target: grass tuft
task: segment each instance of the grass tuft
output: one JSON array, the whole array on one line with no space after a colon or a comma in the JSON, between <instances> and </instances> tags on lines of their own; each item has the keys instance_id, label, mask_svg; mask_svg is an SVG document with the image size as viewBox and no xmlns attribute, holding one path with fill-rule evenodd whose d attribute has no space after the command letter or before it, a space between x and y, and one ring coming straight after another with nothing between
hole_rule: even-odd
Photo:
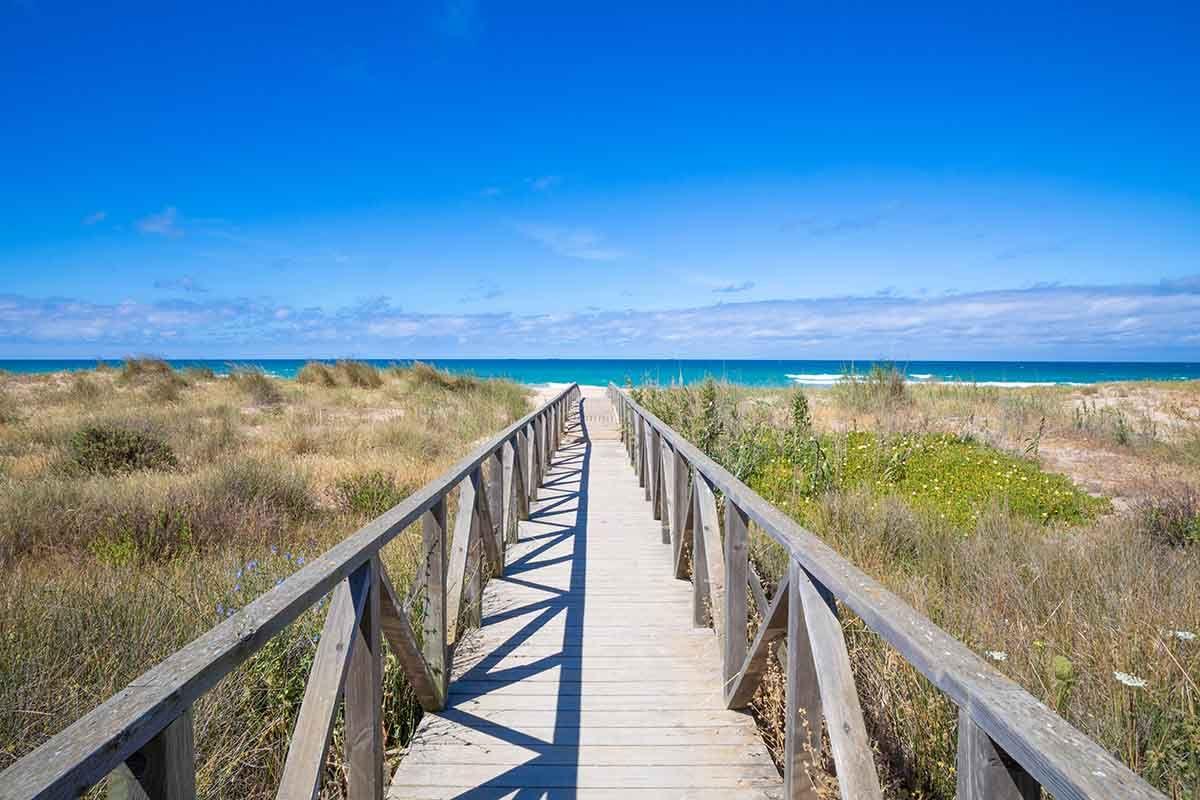
<instances>
[{"instance_id":1,"label":"grass tuft","mask_svg":"<svg viewBox=\"0 0 1200 800\"><path fill-rule=\"evenodd\" d=\"M275 406L283 403L283 396L276 382L260 369L255 368L239 367L230 371L230 378L236 386L258 406Z\"/></svg>"},{"instance_id":2,"label":"grass tuft","mask_svg":"<svg viewBox=\"0 0 1200 800\"><path fill-rule=\"evenodd\" d=\"M336 489L339 505L347 511L369 518L377 517L400 502L409 493L408 489L398 486L394 478L380 469L348 476L338 481Z\"/></svg>"}]
</instances>

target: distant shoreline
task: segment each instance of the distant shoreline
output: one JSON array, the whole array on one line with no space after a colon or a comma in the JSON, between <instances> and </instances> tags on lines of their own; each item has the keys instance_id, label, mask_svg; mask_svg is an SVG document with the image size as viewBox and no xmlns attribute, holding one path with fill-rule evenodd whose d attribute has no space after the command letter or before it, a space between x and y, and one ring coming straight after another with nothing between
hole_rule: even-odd
<instances>
[{"instance_id":1,"label":"distant shoreline","mask_svg":"<svg viewBox=\"0 0 1200 800\"><path fill-rule=\"evenodd\" d=\"M832 386L848 371L863 375L876 363L890 364L903 371L911 384L969 385L1008 388L1087 385L1112 382L1200 380L1200 362L958 361L783 360L687 359L426 359L428 363L451 372L487 378L504 378L530 386L576 382L582 385L606 386L609 382L666 385L695 383L708 377L748 386L784 388L798 386L814 388ZM235 367L256 368L279 378L293 378L309 360L331 363L336 359L167 359L175 368L204 367L222 375ZM18 374L37 374L94 369L99 362L95 359L0 359L0 370ZM361 359L376 366L411 363L412 359ZM106 365L119 366L121 359L104 359Z\"/></svg>"}]
</instances>

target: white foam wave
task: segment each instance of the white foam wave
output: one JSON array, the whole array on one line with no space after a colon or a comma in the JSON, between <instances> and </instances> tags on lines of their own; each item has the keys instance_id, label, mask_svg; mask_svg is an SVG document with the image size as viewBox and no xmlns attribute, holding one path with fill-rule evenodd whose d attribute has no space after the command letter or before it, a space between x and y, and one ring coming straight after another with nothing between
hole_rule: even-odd
<instances>
[{"instance_id":1,"label":"white foam wave","mask_svg":"<svg viewBox=\"0 0 1200 800\"><path fill-rule=\"evenodd\" d=\"M983 387L1016 388L1024 388L1058 386L1075 386L1088 385L1082 382L1068 381L1006 381L1002 380L978 381L942 379L932 374L923 373L909 375L905 378L911 383L922 383L935 382L941 385L952 386L960 386L971 385ZM846 376L839 374L789 374L785 375L793 384L812 386L833 386Z\"/></svg>"}]
</instances>

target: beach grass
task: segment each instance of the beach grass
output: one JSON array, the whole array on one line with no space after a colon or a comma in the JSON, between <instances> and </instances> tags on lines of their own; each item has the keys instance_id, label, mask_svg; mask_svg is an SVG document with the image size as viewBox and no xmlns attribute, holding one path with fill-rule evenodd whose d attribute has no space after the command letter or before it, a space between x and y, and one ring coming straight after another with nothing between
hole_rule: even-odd
<instances>
[{"instance_id":1,"label":"beach grass","mask_svg":"<svg viewBox=\"0 0 1200 800\"><path fill-rule=\"evenodd\" d=\"M1198 476L1185 466L1197 431L1191 416L1197 388L1148 384L1080 389L896 385L881 375L865 381L855 377L830 390L766 390L711 383L683 388L634 390L638 401L862 569L1039 698L1171 797L1195 798L1200 786L1200 562ZM950 798L955 796L956 708L857 618L843 609L843 627L879 770L891 798ZM783 682L775 661L754 702L769 745L777 758L783 746ZM786 570L786 554L772 539L751 527L752 562L767 586L774 586ZM1121 435L1111 422L1079 424L1075 410L1084 399L1128 420L1157 420L1171 408L1184 409L1171 424L1129 426L1132 435ZM1123 469L1107 483L1121 491L1116 499L1088 489L1096 462Z\"/></svg>"},{"instance_id":2,"label":"beach grass","mask_svg":"<svg viewBox=\"0 0 1200 800\"><path fill-rule=\"evenodd\" d=\"M176 371L157 359L136 358L116 370L0 377L0 610L0 770L132 681L138 674L225 618L449 466L453 460L530 409L530 392L511 382L462 379L423 366L383 370L356 362L337 362L333 381L289 381L244 368L220 379L205 371ZM273 798L324 615L323 606L309 610L205 696L196 706L198 789L203 798ZM386 747L394 759L419 718L419 706L390 652L385 663ZM419 559L420 530L405 531L383 549L382 558L399 592L407 590ZM331 749L323 796L340 798L343 788L340 730Z\"/></svg>"}]
</instances>

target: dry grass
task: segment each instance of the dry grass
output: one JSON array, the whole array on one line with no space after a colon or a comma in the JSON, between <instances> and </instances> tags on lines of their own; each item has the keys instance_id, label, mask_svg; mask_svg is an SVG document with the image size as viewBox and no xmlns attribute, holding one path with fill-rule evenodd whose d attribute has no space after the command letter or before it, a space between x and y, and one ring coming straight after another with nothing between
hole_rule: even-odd
<instances>
[{"instance_id":1,"label":"dry grass","mask_svg":"<svg viewBox=\"0 0 1200 800\"><path fill-rule=\"evenodd\" d=\"M829 542L836 550L1038 697L1172 798L1200 798L1200 637L1200 508L1183 449L1197 434L1194 422L1158 427L1155 436L1120 442L1110 430L1075 428L1072 411L1077 390L995 390L978 387L908 387L901 402L888 389L881 400L863 392L808 392L805 405L831 476L825 483L812 481L811 434L797 433L795 393L715 386L706 389L640 393L653 412L686 434L765 496ZM911 485L912 474L880 481L846 481L855 455L837 444L870 439L897 442L949 432L974 436L964 447L976 448L986 429L998 463L1038 459L1047 467L1046 441L1057 436L1091 457L1120 449L1143 475L1184 474L1183 480L1142 482L1127 510L1054 519L1045 515L1058 492L1013 493L989 471L958 469L944 481L968 481L951 496L991 497L970 516L946 517L920 500L943 491L929 480L912 495L891 488ZM888 797L954 797L955 710L951 703L851 614L843 622L857 683ZM769 744L777 754L782 742L783 687L776 664L755 700ZM1158 403L1186 407L1198 397L1195 387L1098 387L1090 398L1137 394L1148 417ZM752 559L769 586L783 574L787 556L761 532L752 531ZM1146 684L1127 686L1120 676L1134 676Z\"/></svg>"},{"instance_id":2,"label":"dry grass","mask_svg":"<svg viewBox=\"0 0 1200 800\"><path fill-rule=\"evenodd\" d=\"M428 482L477 442L528 411L528 393L511 382L430 380L426 371L397 370L365 377L353 366L339 371L355 377L329 385L291 383L244 369L223 380L204 372L163 370L155 360L136 358L117 371L31 376L0 375L0 565L6 578L0 590L0 770L99 703L150 666L262 592L412 490ZM209 798L273 796L324 611L312 609L209 693L197 707L200 795ZM385 682L388 747L392 757L415 724L419 710L393 657L388 657ZM398 589L405 591L419 559L419 531L405 531L382 554ZM328 766L326 796L340 797L340 743L336 740ZM80 458L99 468L81 469Z\"/></svg>"}]
</instances>

